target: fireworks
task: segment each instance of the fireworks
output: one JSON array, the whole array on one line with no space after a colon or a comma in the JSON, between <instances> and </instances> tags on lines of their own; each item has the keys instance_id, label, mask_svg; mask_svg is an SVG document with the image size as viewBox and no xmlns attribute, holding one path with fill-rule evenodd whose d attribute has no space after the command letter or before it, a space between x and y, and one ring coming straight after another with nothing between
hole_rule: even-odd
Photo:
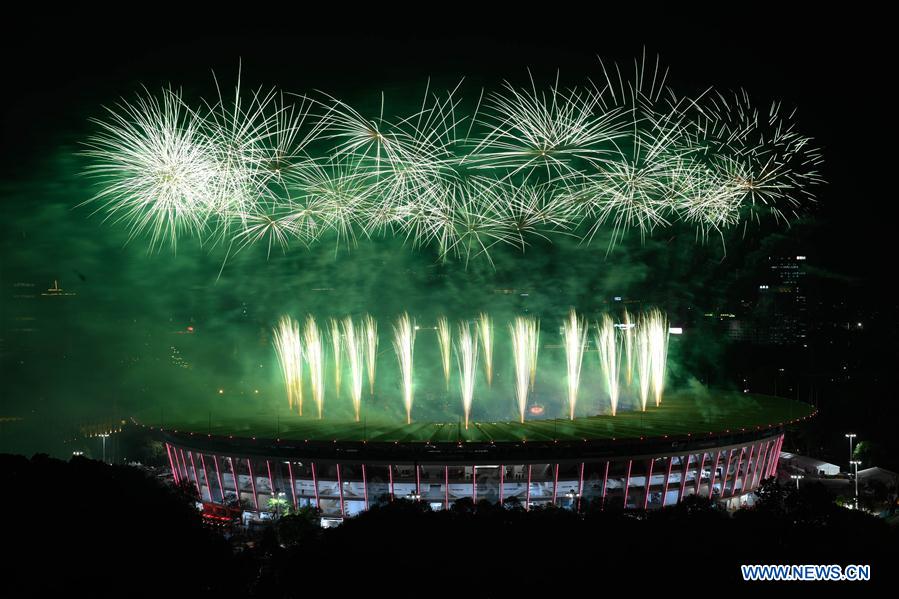
<instances>
[{"instance_id":1,"label":"fireworks","mask_svg":"<svg viewBox=\"0 0 899 599\"><path fill-rule=\"evenodd\" d=\"M324 354L321 336L314 317L310 315L305 322L304 337L305 341L304 352L309 372L310 385L313 399L316 405L319 419L323 418L324 402Z\"/></svg>"},{"instance_id":2,"label":"fireworks","mask_svg":"<svg viewBox=\"0 0 899 599\"><path fill-rule=\"evenodd\" d=\"M445 317L441 316L438 320L437 327L438 342L440 348L441 360L445 382L448 390L450 378L452 344L450 327L448 321Z\"/></svg>"},{"instance_id":3,"label":"fireworks","mask_svg":"<svg viewBox=\"0 0 899 599\"><path fill-rule=\"evenodd\" d=\"M334 368L336 396L340 397L342 369L341 366L342 342L340 324L336 319L332 318L330 321L330 333L332 344L332 351Z\"/></svg>"},{"instance_id":4,"label":"fireworks","mask_svg":"<svg viewBox=\"0 0 899 599\"><path fill-rule=\"evenodd\" d=\"M343 322L343 333L346 340L346 349L350 370L350 393L356 422L360 421L361 413L361 401L365 367L364 360L365 338L363 330L358 330L351 317L346 317Z\"/></svg>"},{"instance_id":5,"label":"fireworks","mask_svg":"<svg viewBox=\"0 0 899 599\"><path fill-rule=\"evenodd\" d=\"M626 334L632 333L635 376L641 409L646 411L650 393L660 407L665 388L669 326L667 316L657 308L638 314L634 324L629 313L624 315L624 323L616 324L607 313L595 324L595 337L600 373L611 404L611 416L618 415L621 396L630 388L623 383L623 362L626 358ZM299 324L289 317L282 317L273 331L273 341L283 375L290 409L302 413L304 373L316 405L318 418L323 418L325 393L325 347L328 343L314 317L309 315L302 330ZM335 326L349 377L343 384L348 388L355 421L360 421L364 381L367 369L372 394L378 342L377 324L370 315L358 320L348 316L338 321L329 318L329 336L333 343ZM492 330L493 317L481 312L476 321L460 321L454 336L445 317L438 318L437 332L441 350L440 365L443 370L446 355L455 355L463 417L468 429L476 385L479 359L485 346L480 337L480 330ZM534 316L516 316L508 325L511 343L511 376L497 378L498 384L511 380L509 392L514 395L518 419L524 423L529 399L535 384L539 346L539 321ZM586 320L572 308L560 327L563 343L559 351L564 352L568 415L571 420L575 418L583 363L589 329ZM411 424L414 390L413 356L417 327L414 318L406 312L397 318L393 327L393 342L407 424ZM444 335L449 337L444 354ZM450 379L444 370L444 381Z\"/></svg>"},{"instance_id":6,"label":"fireworks","mask_svg":"<svg viewBox=\"0 0 899 599\"><path fill-rule=\"evenodd\" d=\"M514 371L515 391L520 422L524 421L529 389L533 386L531 373L535 373L536 353L538 345L539 325L535 318L529 317L516 317L514 323L509 325L512 342Z\"/></svg>"},{"instance_id":7,"label":"fireworks","mask_svg":"<svg viewBox=\"0 0 899 599\"><path fill-rule=\"evenodd\" d=\"M651 310L647 316L648 335L647 346L650 357L650 363L652 386L656 407L660 406L664 388L667 360L669 325L665 316L660 310Z\"/></svg>"},{"instance_id":8,"label":"fireworks","mask_svg":"<svg viewBox=\"0 0 899 599\"><path fill-rule=\"evenodd\" d=\"M578 317L574 309L571 309L568 319L563 322L563 337L566 357L567 375L567 395L569 411L569 418L573 420L577 401L583 354L586 342L586 325L584 319Z\"/></svg>"},{"instance_id":9,"label":"fireworks","mask_svg":"<svg viewBox=\"0 0 899 599\"><path fill-rule=\"evenodd\" d=\"M455 347L457 363L460 377L460 389L463 406L465 428L468 429L470 413L474 390L474 386L478 355L478 346L477 341L471 331L470 325L466 322L460 324L458 339Z\"/></svg>"},{"instance_id":10,"label":"fireworks","mask_svg":"<svg viewBox=\"0 0 899 599\"><path fill-rule=\"evenodd\" d=\"M415 337L415 328L414 321L405 312L397 321L394 327L394 346L401 373L403 398L406 414L407 424L411 424L411 413L413 401L413 353Z\"/></svg>"},{"instance_id":11,"label":"fireworks","mask_svg":"<svg viewBox=\"0 0 899 599\"><path fill-rule=\"evenodd\" d=\"M282 317L273 332L274 344L281 368L285 383L288 399L288 405L291 410L296 409L298 414L302 415L303 399L303 347L298 324L289 317Z\"/></svg>"},{"instance_id":12,"label":"fireworks","mask_svg":"<svg viewBox=\"0 0 899 599\"><path fill-rule=\"evenodd\" d=\"M631 81L604 67L600 85L588 80L580 85L504 85L499 91L487 92L474 116L464 113L459 87L444 94L427 92L419 109L412 114L385 116L383 97L381 113L374 119L331 97L305 98L262 89L248 93L236 85L233 100L191 104L171 88L116 105L97 124L98 132L86 140L87 171L102 185L92 200L112 221L125 223L132 237L146 235L153 249L189 236L241 249L254 243L287 248L295 242L304 246L328 237L351 244L361 236L395 235L408 239L413 247L433 245L442 257L487 258L498 243L524 249L531 238L565 234L591 240L600 229L608 229L612 245L633 229L642 237L682 222L697 229L701 238L758 220L766 213L781 221L801 211L811 199L822 157L810 138L798 133L792 115L776 103L761 111L745 92L730 96L712 91L693 98L679 97L668 84L667 73L638 65ZM489 384L493 362L482 345Z\"/></svg>"},{"instance_id":13,"label":"fireworks","mask_svg":"<svg viewBox=\"0 0 899 599\"><path fill-rule=\"evenodd\" d=\"M477 334L481 344L485 374L487 380L488 386L492 386L493 374L493 322L490 316L485 313L481 313L478 318L477 325Z\"/></svg>"},{"instance_id":14,"label":"fireworks","mask_svg":"<svg viewBox=\"0 0 899 599\"><path fill-rule=\"evenodd\" d=\"M625 352L625 360L626 382L628 386L632 384L633 379L634 359L634 325L631 321L630 313L625 309L623 317L623 324L622 333Z\"/></svg>"},{"instance_id":15,"label":"fireworks","mask_svg":"<svg viewBox=\"0 0 899 599\"><path fill-rule=\"evenodd\" d=\"M377 322L370 315L366 315L363 320L363 325L365 345L365 354L368 378L370 391L370 395L374 395L374 391L375 373L377 360L378 342Z\"/></svg>"},{"instance_id":16,"label":"fireworks","mask_svg":"<svg viewBox=\"0 0 899 599\"><path fill-rule=\"evenodd\" d=\"M596 325L597 331L596 341L603 375L611 406L611 413L614 417L617 412L619 393L619 377L620 355L615 324L608 315L603 315L601 322Z\"/></svg>"}]
</instances>

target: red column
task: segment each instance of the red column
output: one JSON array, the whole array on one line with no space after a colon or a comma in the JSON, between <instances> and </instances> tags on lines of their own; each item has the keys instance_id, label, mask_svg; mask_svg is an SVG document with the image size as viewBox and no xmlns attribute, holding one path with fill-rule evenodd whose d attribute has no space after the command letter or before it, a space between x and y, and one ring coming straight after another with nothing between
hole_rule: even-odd
<instances>
[{"instance_id":1,"label":"red column","mask_svg":"<svg viewBox=\"0 0 899 599\"><path fill-rule=\"evenodd\" d=\"M320 498L317 486L317 482L316 467L315 462L311 462L311 468L313 479L314 493L317 509L321 510Z\"/></svg>"},{"instance_id":2,"label":"red column","mask_svg":"<svg viewBox=\"0 0 899 599\"><path fill-rule=\"evenodd\" d=\"M710 485L708 497L710 501L713 497L714 483L717 476L717 471L718 465L720 461L720 450L716 450L716 457L714 467L710 479Z\"/></svg>"},{"instance_id":3,"label":"red column","mask_svg":"<svg viewBox=\"0 0 899 599\"><path fill-rule=\"evenodd\" d=\"M504 465L500 464L500 472L499 495L499 503L501 507L503 504L504 494Z\"/></svg>"},{"instance_id":4,"label":"red column","mask_svg":"<svg viewBox=\"0 0 899 599\"><path fill-rule=\"evenodd\" d=\"M558 477L559 467L558 462L555 466L554 475L554 482L552 502L555 507L557 496Z\"/></svg>"},{"instance_id":5,"label":"red column","mask_svg":"<svg viewBox=\"0 0 899 599\"><path fill-rule=\"evenodd\" d=\"M685 493L687 479L689 471L689 465L692 454L687 454L684 459L684 466L682 474L682 478L680 488L678 502L682 501L684 497Z\"/></svg>"},{"instance_id":6,"label":"red column","mask_svg":"<svg viewBox=\"0 0 899 599\"><path fill-rule=\"evenodd\" d=\"M201 458L201 463L204 473L204 477L207 488L208 493L210 502L214 501L213 500L211 486L204 456L201 452L200 456Z\"/></svg>"},{"instance_id":7,"label":"red column","mask_svg":"<svg viewBox=\"0 0 899 599\"><path fill-rule=\"evenodd\" d=\"M605 500L606 500L607 487L607 483L610 464L610 461L606 461L605 470L603 484L602 497L601 508L604 509Z\"/></svg>"},{"instance_id":8,"label":"red column","mask_svg":"<svg viewBox=\"0 0 899 599\"><path fill-rule=\"evenodd\" d=\"M255 483L255 479L249 458L246 459L247 464L251 482L251 488L253 495L255 509L258 511L259 509L258 502L258 498Z\"/></svg>"},{"instance_id":9,"label":"red column","mask_svg":"<svg viewBox=\"0 0 899 599\"><path fill-rule=\"evenodd\" d=\"M171 469L172 469L174 483L178 484L180 480L179 475L175 468L175 464L172 458L172 451L170 446L166 441L166 447Z\"/></svg>"},{"instance_id":10,"label":"red column","mask_svg":"<svg viewBox=\"0 0 899 599\"><path fill-rule=\"evenodd\" d=\"M673 460L673 456L669 456L668 462L668 466L664 484L664 488L662 502L662 507L664 507L667 499L667 495L669 487L669 480L671 475Z\"/></svg>"},{"instance_id":11,"label":"red column","mask_svg":"<svg viewBox=\"0 0 899 599\"><path fill-rule=\"evenodd\" d=\"M340 508L341 516L345 517L344 495L343 492L340 463L339 461L336 465L337 475L337 479L339 492Z\"/></svg>"},{"instance_id":12,"label":"red column","mask_svg":"<svg viewBox=\"0 0 899 599\"><path fill-rule=\"evenodd\" d=\"M239 480L237 476L235 471L233 459L232 457L228 457L228 458L234 481L235 489L238 505L240 505L241 501L239 485Z\"/></svg>"},{"instance_id":13,"label":"red column","mask_svg":"<svg viewBox=\"0 0 899 599\"><path fill-rule=\"evenodd\" d=\"M733 453L735 452L735 448L728 451L728 458L726 464L720 497L723 498L726 496L726 489L727 481L729 473L729 466L732 460Z\"/></svg>"},{"instance_id":14,"label":"red column","mask_svg":"<svg viewBox=\"0 0 899 599\"><path fill-rule=\"evenodd\" d=\"M190 464L193 469L194 473L194 482L197 483L197 493L200 497L200 501L203 501L203 491L200 490L200 478L197 474L197 464L194 460L194 454L189 451L187 453L190 457Z\"/></svg>"},{"instance_id":15,"label":"red column","mask_svg":"<svg viewBox=\"0 0 899 599\"><path fill-rule=\"evenodd\" d=\"M392 471L392 465L388 465L389 482L390 490L390 500L393 501L395 493L394 481Z\"/></svg>"},{"instance_id":16,"label":"red column","mask_svg":"<svg viewBox=\"0 0 899 599\"><path fill-rule=\"evenodd\" d=\"M631 471L632 464L632 460L629 460L628 463L626 477L625 491L624 494L623 509L627 509L627 501L629 489L629 482Z\"/></svg>"},{"instance_id":17,"label":"red column","mask_svg":"<svg viewBox=\"0 0 899 599\"><path fill-rule=\"evenodd\" d=\"M292 498L295 509L297 509L298 505L295 490L295 481L294 476L292 470L292 463L288 460L289 479L290 479Z\"/></svg>"},{"instance_id":18,"label":"red column","mask_svg":"<svg viewBox=\"0 0 899 599\"><path fill-rule=\"evenodd\" d=\"M760 458L755 469L753 487L757 488L762 479L770 448L770 439L765 445L764 451L760 454Z\"/></svg>"},{"instance_id":19,"label":"red column","mask_svg":"<svg viewBox=\"0 0 899 599\"><path fill-rule=\"evenodd\" d=\"M365 510L369 509L369 502L367 488L367 480L365 464L362 464L363 488L364 492Z\"/></svg>"},{"instance_id":20,"label":"red column","mask_svg":"<svg viewBox=\"0 0 899 599\"><path fill-rule=\"evenodd\" d=\"M416 494L418 498L417 501L421 500L420 477L420 465L416 464Z\"/></svg>"},{"instance_id":21,"label":"red column","mask_svg":"<svg viewBox=\"0 0 899 599\"><path fill-rule=\"evenodd\" d=\"M217 457L214 453L213 458L216 469L218 485L220 489L221 502L224 504L225 500L222 481L221 476L220 469Z\"/></svg>"},{"instance_id":22,"label":"red column","mask_svg":"<svg viewBox=\"0 0 899 599\"><path fill-rule=\"evenodd\" d=\"M186 460L183 448L179 449L181 456L181 462L183 466L184 474L185 479L189 479L190 475L187 465L187 460Z\"/></svg>"},{"instance_id":23,"label":"red column","mask_svg":"<svg viewBox=\"0 0 899 599\"><path fill-rule=\"evenodd\" d=\"M706 453L704 450L702 453L702 457L698 471L697 470L695 491L694 493L698 495L699 490L701 485L701 481L704 468L704 464L706 459Z\"/></svg>"},{"instance_id":24,"label":"red column","mask_svg":"<svg viewBox=\"0 0 899 599\"><path fill-rule=\"evenodd\" d=\"M746 494L746 483L752 463L754 452L755 446L751 444L750 449L750 456L748 457L746 470L744 472L741 488L741 494Z\"/></svg>"},{"instance_id":25,"label":"red column","mask_svg":"<svg viewBox=\"0 0 899 599\"><path fill-rule=\"evenodd\" d=\"M771 474L772 477L776 476L777 471L777 467L779 463L780 454L782 446L784 439L784 434L778 440L773 462Z\"/></svg>"},{"instance_id":26,"label":"red column","mask_svg":"<svg viewBox=\"0 0 899 599\"><path fill-rule=\"evenodd\" d=\"M472 489L473 487L472 496L472 500L473 504L477 505L476 484L476 466L472 464Z\"/></svg>"},{"instance_id":27,"label":"red column","mask_svg":"<svg viewBox=\"0 0 899 599\"><path fill-rule=\"evenodd\" d=\"M584 479L583 481L584 469L584 462L581 462L580 467L579 480L579 484L577 500L577 505L576 510L579 514L581 502L581 498L583 493L583 485Z\"/></svg>"},{"instance_id":28,"label":"red column","mask_svg":"<svg viewBox=\"0 0 899 599\"><path fill-rule=\"evenodd\" d=\"M531 476L532 465L530 463L528 466L527 493L526 491L526 511L529 511L530 503Z\"/></svg>"},{"instance_id":29,"label":"red column","mask_svg":"<svg viewBox=\"0 0 899 599\"><path fill-rule=\"evenodd\" d=\"M644 504L643 508L645 511L648 505L648 500L651 486L651 482L652 474L654 466L654 458L650 458L649 463L648 474L645 479L645 483Z\"/></svg>"}]
</instances>

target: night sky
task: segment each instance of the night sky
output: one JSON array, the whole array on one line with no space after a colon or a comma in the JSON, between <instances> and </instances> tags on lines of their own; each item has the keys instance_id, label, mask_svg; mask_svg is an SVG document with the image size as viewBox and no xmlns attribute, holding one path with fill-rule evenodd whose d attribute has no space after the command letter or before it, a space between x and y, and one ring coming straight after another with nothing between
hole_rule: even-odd
<instances>
[{"instance_id":1,"label":"night sky","mask_svg":"<svg viewBox=\"0 0 899 599\"><path fill-rule=\"evenodd\" d=\"M897 308L890 286L895 205L890 184L893 104L882 25L843 17L814 23L805 15L758 14L748 13L712 23L673 13L650 25L630 17L598 14L507 19L464 14L450 32L377 16L346 29L333 18L315 15L294 27L280 25L270 32L255 22L180 19L114 28L48 26L33 18L18 21L19 34L2 39L5 60L0 178L0 416L24 419L0 424L0 451L66 453L63 441L80 425L130 415L159 420L189 404L202 410L267 409L283 402L268 333L280 314L372 312L382 320L382 350L389 347L387 320L406 308L426 320L442 313L464 319L485 308L500 316L527 310L554 318L572 305L598 312L616 295L664 306L676 321L688 321L692 310L725 308L745 288L769 253L797 251L808 255L828 301L848 301L857 313L884 319ZM266 256L264 248L249 248L222 267L224 250L183 243L174 257L168 249L149 255L142 239L126 244L126 232L80 204L97 192L94 184L80 174L86 163L76 155L102 105L171 83L193 99L214 93L211 71L231 83L241 62L245 86L272 85L294 92L325 91L361 108L376 107L382 90L399 105L418 101L429 77L432 87L452 86L464 75L467 97L507 79L524 84L529 66L538 81L551 82L557 68L570 83L600 75L597 58L629 64L644 51L670 68L670 83L682 94L744 88L763 105L776 98L797 109L798 127L823 147L825 185L817 189L818 204L789 230L769 223L728 238L726 256L717 242L696 246L690 231L665 231L644 242L632 236L607 256L601 241L585 249L573 242L538 243L525 254L501 251L495 264L439 264L433 252L406 249L396 240L365 242L349 251L325 244ZM684 385L715 361L720 340L697 337L677 351L673 376ZM495 295L498 288L529 289L527 301ZM74 296L40 296L55 281Z\"/></svg>"}]
</instances>

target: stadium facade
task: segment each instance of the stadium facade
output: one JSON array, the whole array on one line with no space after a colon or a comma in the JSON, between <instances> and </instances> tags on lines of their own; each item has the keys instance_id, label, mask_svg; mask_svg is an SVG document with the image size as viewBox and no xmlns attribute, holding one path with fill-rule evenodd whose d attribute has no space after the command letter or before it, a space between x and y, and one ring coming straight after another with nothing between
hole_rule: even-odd
<instances>
[{"instance_id":1,"label":"stadium facade","mask_svg":"<svg viewBox=\"0 0 899 599\"><path fill-rule=\"evenodd\" d=\"M433 510L449 509L460 500L518 503L526 509L552 505L580 511L589 503L614 508L656 509L675 504L692 495L706 497L734 509L752 501L752 492L767 478L775 475L784 438L784 422L761 429L703 436L537 442L442 443L422 442L374 442L323 440L268 440L161 430L174 481L188 481L196 487L203 501L234 505L236 500L244 510L263 514L272 510L270 500L277 496L296 507L317 506L324 518L342 518L356 515L375 503L400 497L428 503Z\"/></svg>"}]
</instances>

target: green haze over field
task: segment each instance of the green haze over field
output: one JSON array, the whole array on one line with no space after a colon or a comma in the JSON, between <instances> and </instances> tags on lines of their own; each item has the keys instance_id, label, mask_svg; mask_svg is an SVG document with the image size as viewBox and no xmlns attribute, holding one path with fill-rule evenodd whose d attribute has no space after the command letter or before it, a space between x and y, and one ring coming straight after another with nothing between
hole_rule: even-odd
<instances>
[{"instance_id":1,"label":"green haze over field","mask_svg":"<svg viewBox=\"0 0 899 599\"><path fill-rule=\"evenodd\" d=\"M57 133L43 162L0 185L0 285L3 418L21 419L0 423L0 451L67 453L71 447L61 444L83 425L137 416L148 422L170 421L185 414L245 414L248 419L288 408L271 340L271 328L285 313L300 319L311 313L325 326L328 318L371 313L379 323L380 351L375 399L363 398L363 410L390 418L403 412L390 328L397 315L408 310L421 326L415 348L415 418L454 422L462 412L456 376L446 392L433 328L439 315L446 315L453 326L486 310L494 318L496 379L489 392L480 373L471 410L473 419L512 419L516 415L507 324L517 314L533 314L541 319L541 346L535 402L545 406L545 417L558 417L564 412L564 358L557 329L570 306L593 321L606 310L619 315L618 295L634 310L655 305L667 311L674 325L692 320L694 312L718 305L740 266L749 265L782 235L760 238L761 231L735 232L724 253L721 242L698 243L692 230L668 230L644 240L632 234L612 250L600 235L588 246L558 235L551 243L537 238L525 249L494 246L492 260L441 261L434 250L411 248L398 238L363 240L348 248L326 239L310 248L274 249L267 259L265 247L250 247L225 259L227 249L183 239L176 252L147 253L146 239L128 240L127 231L80 204L97 191L93 183L79 174L84 166L75 134ZM714 368L721 341L698 325L672 340L669 362L669 388L695 383L693 377ZM580 415L604 410L596 351L585 354ZM325 416L344 419L352 412L346 389L339 399L326 390ZM42 295L55 281L68 295ZM623 395L622 409L632 409L632 396ZM325 386L334 391L330 373Z\"/></svg>"}]
</instances>

